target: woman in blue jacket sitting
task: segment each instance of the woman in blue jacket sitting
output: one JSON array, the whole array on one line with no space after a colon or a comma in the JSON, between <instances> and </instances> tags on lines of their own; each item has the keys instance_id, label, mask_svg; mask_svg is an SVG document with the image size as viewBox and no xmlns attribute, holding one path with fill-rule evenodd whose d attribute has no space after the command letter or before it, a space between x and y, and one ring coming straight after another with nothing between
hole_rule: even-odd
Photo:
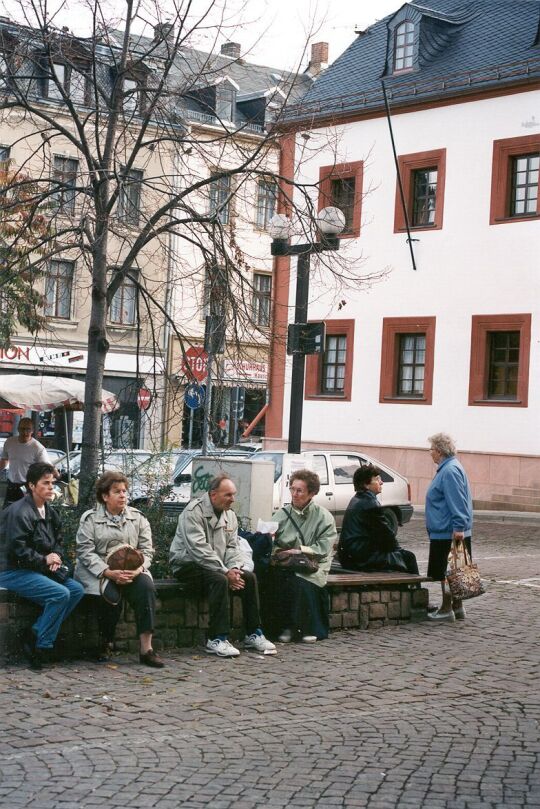
<instances>
[{"instance_id":1,"label":"woman in blue jacket sitting","mask_svg":"<svg viewBox=\"0 0 540 809\"><path fill-rule=\"evenodd\" d=\"M448 434L438 433L429 438L431 456L438 469L427 491L425 514L430 546L427 575L436 581L440 581L442 590L442 603L440 608L428 617L434 621L448 621L463 620L466 614L462 602L452 598L446 579L448 557L453 539L464 539L470 554L473 517L472 497L467 476L462 466L455 456L456 449L454 441Z\"/></svg>"}]
</instances>

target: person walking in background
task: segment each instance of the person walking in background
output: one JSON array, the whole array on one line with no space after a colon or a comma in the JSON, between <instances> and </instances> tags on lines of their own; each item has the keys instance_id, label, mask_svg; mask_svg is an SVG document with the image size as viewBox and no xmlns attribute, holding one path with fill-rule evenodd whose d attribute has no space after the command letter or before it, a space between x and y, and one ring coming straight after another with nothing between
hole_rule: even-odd
<instances>
[{"instance_id":1,"label":"person walking in background","mask_svg":"<svg viewBox=\"0 0 540 809\"><path fill-rule=\"evenodd\" d=\"M180 515L176 532L170 550L170 564L176 578L189 590L207 593L209 604L209 630L205 652L222 657L236 657L241 653L229 640L231 630L230 617L230 598L234 595L241 597L246 634L243 642L244 648L268 655L277 653L275 646L265 638L261 628L257 579L254 573L246 569L246 560L238 541L238 522L232 507L236 494L236 485L226 474L222 473L211 480L207 494L200 498L191 501Z\"/></svg>"},{"instance_id":2,"label":"person walking in background","mask_svg":"<svg viewBox=\"0 0 540 809\"><path fill-rule=\"evenodd\" d=\"M451 437L444 433L437 433L429 438L431 456L437 467L437 471L427 491L425 512L426 526L430 541L429 557L427 575L435 581L441 581L442 603L439 609L428 616L431 621L448 621L463 620L466 615L462 602L452 598L446 579L448 557L453 539L464 540L470 554L473 519L472 495L465 470L455 456L456 446Z\"/></svg>"},{"instance_id":3,"label":"person walking in background","mask_svg":"<svg viewBox=\"0 0 540 809\"><path fill-rule=\"evenodd\" d=\"M338 548L338 557L342 568L367 571L400 571L418 575L418 567L415 555L410 551L400 548L396 535L385 517L383 509L377 498L383 487L380 468L367 463L356 470L353 477L353 483L356 493L350 502L345 513Z\"/></svg>"},{"instance_id":4,"label":"person walking in background","mask_svg":"<svg viewBox=\"0 0 540 809\"><path fill-rule=\"evenodd\" d=\"M0 519L0 586L43 606L43 611L32 627L29 627L24 638L24 650L32 669L41 671L45 651L53 648L62 623L73 610L85 594L83 587L70 576L70 572L63 560L63 555L60 517L49 504L53 497L54 469L50 464L39 462L29 466L26 475L27 495L4 510Z\"/></svg>"},{"instance_id":5,"label":"person walking in background","mask_svg":"<svg viewBox=\"0 0 540 809\"><path fill-rule=\"evenodd\" d=\"M33 423L29 417L21 418L18 425L18 435L7 438L4 445L0 462L0 471L9 465L8 472L8 483L4 503L4 507L23 498L27 471L31 464L40 462L49 464L51 463L45 448L40 442L33 438ZM54 466L52 475L57 476Z\"/></svg>"}]
</instances>

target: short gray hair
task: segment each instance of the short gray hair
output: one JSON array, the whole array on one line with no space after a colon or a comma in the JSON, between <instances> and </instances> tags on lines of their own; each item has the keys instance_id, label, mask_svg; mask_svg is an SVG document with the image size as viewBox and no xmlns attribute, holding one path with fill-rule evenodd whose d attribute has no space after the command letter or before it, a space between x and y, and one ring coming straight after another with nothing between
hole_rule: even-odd
<instances>
[{"instance_id":1,"label":"short gray hair","mask_svg":"<svg viewBox=\"0 0 540 809\"><path fill-rule=\"evenodd\" d=\"M450 457L456 455L456 446L454 441L450 435L441 432L429 437L428 440L432 448L436 449L440 454L446 457Z\"/></svg>"}]
</instances>

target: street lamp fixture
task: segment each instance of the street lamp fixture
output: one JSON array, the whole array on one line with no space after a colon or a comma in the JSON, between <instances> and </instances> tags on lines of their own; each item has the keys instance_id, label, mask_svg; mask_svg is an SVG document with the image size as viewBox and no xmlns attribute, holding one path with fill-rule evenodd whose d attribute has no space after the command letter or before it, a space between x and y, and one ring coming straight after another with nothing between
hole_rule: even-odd
<instances>
[{"instance_id":1,"label":"street lamp fixture","mask_svg":"<svg viewBox=\"0 0 540 809\"><path fill-rule=\"evenodd\" d=\"M335 207L327 207L320 211L316 220L320 235L320 241L291 245L289 241L292 234L292 226L287 216L278 213L271 219L269 230L272 239L271 252L272 256L298 256L294 325L301 326L307 324L310 262L311 254L338 250L340 245L339 236L345 226L345 217L342 211ZM305 352L294 352L292 364L288 452L298 454L301 450L301 442L303 407L305 364Z\"/></svg>"}]
</instances>

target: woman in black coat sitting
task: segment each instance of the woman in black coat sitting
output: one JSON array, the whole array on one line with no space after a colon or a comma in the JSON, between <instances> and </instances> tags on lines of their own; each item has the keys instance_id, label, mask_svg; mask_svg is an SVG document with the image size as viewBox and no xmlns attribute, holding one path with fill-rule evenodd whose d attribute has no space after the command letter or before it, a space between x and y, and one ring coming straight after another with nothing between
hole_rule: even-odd
<instances>
[{"instance_id":1,"label":"woman in black coat sitting","mask_svg":"<svg viewBox=\"0 0 540 809\"><path fill-rule=\"evenodd\" d=\"M367 571L374 570L378 571L389 570L418 574L418 567L415 555L411 552L400 548L394 532L385 518L383 509L377 499L382 490L381 470L371 463L358 468L354 474L353 482L356 493L349 503L344 517L338 549L338 558L343 568Z\"/></svg>"}]
</instances>

